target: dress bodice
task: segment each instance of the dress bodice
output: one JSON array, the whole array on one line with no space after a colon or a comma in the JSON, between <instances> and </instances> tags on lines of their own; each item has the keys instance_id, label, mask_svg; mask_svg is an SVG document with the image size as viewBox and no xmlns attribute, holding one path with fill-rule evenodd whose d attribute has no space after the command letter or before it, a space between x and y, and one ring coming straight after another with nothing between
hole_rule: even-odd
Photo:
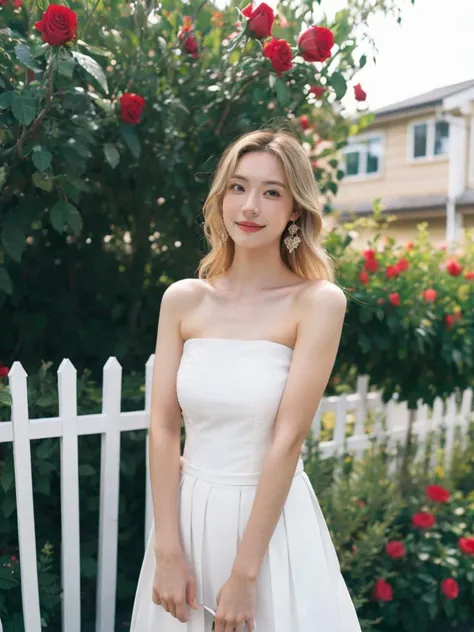
<instances>
[{"instance_id":1,"label":"dress bodice","mask_svg":"<svg viewBox=\"0 0 474 632\"><path fill-rule=\"evenodd\" d=\"M272 431L288 375L293 353L292 349L282 344L266 340L244 340L217 338L192 338L185 341L177 378L177 396L182 410L186 433L186 441L183 457L188 462L199 468L239 474L260 472L272 438Z\"/></svg>"}]
</instances>

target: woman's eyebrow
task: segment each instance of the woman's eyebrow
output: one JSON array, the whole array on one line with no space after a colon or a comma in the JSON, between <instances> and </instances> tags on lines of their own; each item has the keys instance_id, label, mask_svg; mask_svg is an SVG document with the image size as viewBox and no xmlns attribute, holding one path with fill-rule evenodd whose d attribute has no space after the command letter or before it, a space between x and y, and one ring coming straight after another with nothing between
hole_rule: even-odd
<instances>
[{"instance_id":1,"label":"woman's eyebrow","mask_svg":"<svg viewBox=\"0 0 474 632\"><path fill-rule=\"evenodd\" d=\"M264 181L263 184L270 185L277 185L285 189L286 189L286 186L281 182L280 181L268 180L269 181ZM248 182L249 180L245 177L238 174L235 174L231 177L235 178Z\"/></svg>"}]
</instances>

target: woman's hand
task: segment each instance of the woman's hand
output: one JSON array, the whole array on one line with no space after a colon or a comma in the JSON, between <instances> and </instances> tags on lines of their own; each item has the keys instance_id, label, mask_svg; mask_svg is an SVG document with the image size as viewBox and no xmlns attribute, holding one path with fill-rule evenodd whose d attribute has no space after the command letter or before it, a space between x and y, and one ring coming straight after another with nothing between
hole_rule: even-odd
<instances>
[{"instance_id":1,"label":"woman's hand","mask_svg":"<svg viewBox=\"0 0 474 632\"><path fill-rule=\"evenodd\" d=\"M196 602L196 582L185 556L182 551L180 552L172 552L161 554L156 554L156 564L152 595L152 599L155 604L160 605L175 618L184 623L188 620L188 614L186 605L197 610L199 607Z\"/></svg>"},{"instance_id":2,"label":"woman's hand","mask_svg":"<svg viewBox=\"0 0 474 632\"><path fill-rule=\"evenodd\" d=\"M222 587L217 596L217 611L215 619L215 632L243 632L247 630L253 632L255 627L256 591L256 579L246 577L237 573L232 573L230 577Z\"/></svg>"}]
</instances>

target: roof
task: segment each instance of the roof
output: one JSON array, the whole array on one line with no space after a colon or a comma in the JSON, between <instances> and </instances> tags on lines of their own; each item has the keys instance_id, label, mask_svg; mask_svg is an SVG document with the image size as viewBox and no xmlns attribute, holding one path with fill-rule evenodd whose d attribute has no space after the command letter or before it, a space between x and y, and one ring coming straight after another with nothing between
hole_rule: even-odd
<instances>
[{"instance_id":1,"label":"roof","mask_svg":"<svg viewBox=\"0 0 474 632\"><path fill-rule=\"evenodd\" d=\"M383 206L383 213L400 213L409 212L426 209L445 209L449 198L445 195L439 194L432 194L431 195L409 196L382 197L381 202ZM341 212L343 219L354 214L358 216L372 215L373 211L373 202L369 201L363 202L347 207L343 205L338 205L336 200L335 209ZM467 189L455 199L457 206L469 206L474 204L474 189Z\"/></svg>"},{"instance_id":2,"label":"roof","mask_svg":"<svg viewBox=\"0 0 474 632\"><path fill-rule=\"evenodd\" d=\"M388 115L401 113L405 111L414 110L442 104L444 99L460 92L474 87L474 79L435 89L430 91L381 108L374 112L376 118Z\"/></svg>"}]
</instances>

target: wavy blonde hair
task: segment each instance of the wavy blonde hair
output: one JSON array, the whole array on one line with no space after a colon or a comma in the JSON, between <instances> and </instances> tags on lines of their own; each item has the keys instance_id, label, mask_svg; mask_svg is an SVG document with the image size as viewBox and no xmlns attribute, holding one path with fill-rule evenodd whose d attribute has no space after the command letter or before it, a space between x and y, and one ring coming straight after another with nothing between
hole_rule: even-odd
<instances>
[{"instance_id":1,"label":"wavy blonde hair","mask_svg":"<svg viewBox=\"0 0 474 632\"><path fill-rule=\"evenodd\" d=\"M301 239L299 246L290 254L283 240L288 235L287 226L281 235L280 247L281 257L287 268L300 277L309 280L324 279L334 281L334 266L328 254L319 244L319 239L322 228L322 213L318 200L318 190L308 156L294 135L286 131L277 131L265 129L248 133L238 138L225 150L218 164L208 196L203 207L204 233L211 250L200 261L197 272L200 279L212 280L226 272L230 268L234 254L234 241L230 238L223 242L220 236L224 227L222 215L223 199L231 177L241 157L250 152L269 152L277 158L285 171L294 202L294 209L301 211L296 223L300 228L299 235Z\"/></svg>"}]
</instances>

